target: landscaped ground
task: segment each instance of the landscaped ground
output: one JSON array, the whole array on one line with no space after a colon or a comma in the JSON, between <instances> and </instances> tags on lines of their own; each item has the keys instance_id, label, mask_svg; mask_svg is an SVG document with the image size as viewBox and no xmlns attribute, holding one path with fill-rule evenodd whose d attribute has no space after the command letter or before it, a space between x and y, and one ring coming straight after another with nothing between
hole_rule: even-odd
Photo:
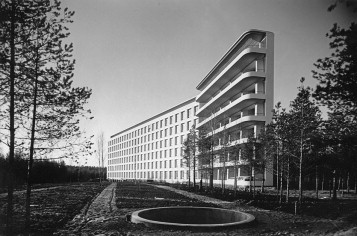
<instances>
[{"instance_id":1,"label":"landscaped ground","mask_svg":"<svg viewBox=\"0 0 357 236\"><path fill-rule=\"evenodd\" d=\"M229 203L218 200L210 199L204 196L183 192L187 197L172 191L180 191L167 186L157 186L146 184L137 184L130 182L122 182L117 185L115 200L112 204L117 207L104 213L98 219L98 216L93 217L89 215L86 220L81 220L70 223L66 230L60 232L59 235L66 235L74 231L77 235L79 231L83 235L153 235L213 235L332 235L340 233L357 226L356 222L351 221L344 218L332 219L317 217L300 215L296 216L291 214L273 210L266 210L252 206L240 201ZM252 214L256 217L256 221L252 225L240 228L225 230L206 232L199 232L157 229L148 228L140 224L136 224L126 221L126 216L134 211L145 208L168 206L175 206L178 205L203 206L209 206L224 207L247 212ZM210 203L204 203L205 200ZM70 231L71 228L75 230Z\"/></svg>"},{"instance_id":2,"label":"landscaped ground","mask_svg":"<svg viewBox=\"0 0 357 236\"><path fill-rule=\"evenodd\" d=\"M338 202L339 206L343 205L341 211L333 217L328 216L329 209L316 210L315 214L319 217L308 215L296 215L274 210L263 209L252 205L252 202L241 200L229 203L182 191L178 194L179 190L166 186L155 186L151 184L123 182L110 184L93 202L89 208L84 208L85 204L98 192L99 183L74 187L70 190L68 186L42 192L34 203L33 209L36 216L36 222L41 222L45 224L33 223L38 233L43 232L49 233L53 232L55 227L50 227L51 222L58 221L55 235L176 235L296 235L338 235L356 226L352 235L357 235L357 225L356 218L353 218L354 210L353 206L357 206L356 195L352 195L349 203ZM202 206L212 206L229 208L244 211L254 215L257 219L252 225L240 228L207 232L199 232L157 229L148 228L140 224L134 224L126 220L127 216L134 211L145 208L177 205ZM4 202L6 198L0 197L0 204ZM80 213L73 220L74 212ZM21 210L21 206L17 203L17 209ZM89 197L79 197L87 194ZM4 214L0 220L4 221ZM60 223L64 227L59 227ZM0 206L2 211L4 207Z\"/></svg>"},{"instance_id":3,"label":"landscaped ground","mask_svg":"<svg viewBox=\"0 0 357 236\"><path fill-rule=\"evenodd\" d=\"M57 185L45 185L46 188L33 192L31 200L31 226L33 235L50 235L59 228L63 227L66 222L70 220L81 211L81 209L105 188L107 184L100 186L99 183L79 183L69 185L67 184L63 186ZM15 233L22 233L24 228L25 202L25 192L21 191L14 194L14 209ZM0 194L0 235L3 235L5 231L7 194ZM39 185L36 189L40 189Z\"/></svg>"}]
</instances>

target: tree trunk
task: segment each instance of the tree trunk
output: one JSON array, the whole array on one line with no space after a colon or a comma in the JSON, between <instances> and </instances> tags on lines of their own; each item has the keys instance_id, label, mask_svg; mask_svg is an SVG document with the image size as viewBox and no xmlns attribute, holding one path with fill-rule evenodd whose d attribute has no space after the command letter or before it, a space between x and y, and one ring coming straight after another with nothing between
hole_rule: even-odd
<instances>
[{"instance_id":1,"label":"tree trunk","mask_svg":"<svg viewBox=\"0 0 357 236\"><path fill-rule=\"evenodd\" d=\"M346 185L347 189L347 193L350 193L350 175L348 171L347 174L347 179L346 183L347 181L347 187Z\"/></svg>"},{"instance_id":2,"label":"tree trunk","mask_svg":"<svg viewBox=\"0 0 357 236\"><path fill-rule=\"evenodd\" d=\"M301 207L302 203L302 197L303 191L302 187L303 189L302 182L302 170L303 154L303 130L301 130L301 140L300 149L299 172L299 204Z\"/></svg>"},{"instance_id":3,"label":"tree trunk","mask_svg":"<svg viewBox=\"0 0 357 236\"><path fill-rule=\"evenodd\" d=\"M11 19L10 40L10 97L9 116L10 128L9 126L10 140L9 152L8 185L7 206L6 229L8 235L12 235L13 229L13 202L14 180L14 166L15 144L15 128L14 123L15 105L14 101L15 97L14 95L15 93L14 89L15 81L15 10L16 6L15 5L15 1L12 1Z\"/></svg>"},{"instance_id":4,"label":"tree trunk","mask_svg":"<svg viewBox=\"0 0 357 236\"><path fill-rule=\"evenodd\" d=\"M252 193L252 177L253 171L252 170L252 166L250 166L250 171L249 186L249 193Z\"/></svg>"},{"instance_id":5,"label":"tree trunk","mask_svg":"<svg viewBox=\"0 0 357 236\"><path fill-rule=\"evenodd\" d=\"M333 195L332 200L337 200L337 188L336 184L337 186L336 176L337 174L335 169L333 172L333 181L332 185L333 191Z\"/></svg>"},{"instance_id":6,"label":"tree trunk","mask_svg":"<svg viewBox=\"0 0 357 236\"><path fill-rule=\"evenodd\" d=\"M280 205L282 204L283 192L283 172L281 169L280 174L280 194L279 201Z\"/></svg>"},{"instance_id":7,"label":"tree trunk","mask_svg":"<svg viewBox=\"0 0 357 236\"><path fill-rule=\"evenodd\" d=\"M188 187L191 188L191 168L189 163L188 179Z\"/></svg>"},{"instance_id":8,"label":"tree trunk","mask_svg":"<svg viewBox=\"0 0 357 236\"><path fill-rule=\"evenodd\" d=\"M213 154L214 156L213 151L213 145L212 148L211 157L211 161L210 165L211 164L210 179L210 189L213 190L213 182L214 172L213 174L214 170L214 165L213 161L214 159Z\"/></svg>"},{"instance_id":9,"label":"tree trunk","mask_svg":"<svg viewBox=\"0 0 357 236\"><path fill-rule=\"evenodd\" d=\"M234 167L234 197L238 196L237 195L237 157L235 154Z\"/></svg>"},{"instance_id":10,"label":"tree trunk","mask_svg":"<svg viewBox=\"0 0 357 236\"><path fill-rule=\"evenodd\" d=\"M316 165L315 168L315 181L317 182L315 182L316 196L317 200L319 198L318 194L319 196L319 184L318 186L319 182L318 169L318 165Z\"/></svg>"},{"instance_id":11,"label":"tree trunk","mask_svg":"<svg viewBox=\"0 0 357 236\"><path fill-rule=\"evenodd\" d=\"M325 174L323 173L322 177L321 190L322 191L324 191L325 178Z\"/></svg>"},{"instance_id":12,"label":"tree trunk","mask_svg":"<svg viewBox=\"0 0 357 236\"><path fill-rule=\"evenodd\" d=\"M355 194L357 194L357 175L355 171Z\"/></svg>"},{"instance_id":13,"label":"tree trunk","mask_svg":"<svg viewBox=\"0 0 357 236\"><path fill-rule=\"evenodd\" d=\"M29 235L30 231L30 208L31 196L32 174L32 169L34 158L34 145L35 141L36 123L37 100L38 92L38 59L37 61L38 55L38 51L36 52L35 77L34 93L33 104L32 120L31 131L30 152L29 158L28 169L27 178L26 201L26 211L25 215L26 221L25 225L26 231Z\"/></svg>"},{"instance_id":14,"label":"tree trunk","mask_svg":"<svg viewBox=\"0 0 357 236\"><path fill-rule=\"evenodd\" d=\"M194 130L193 139L193 179L194 191L196 191L196 157L195 153L196 149L196 142L195 138L196 140L195 136L196 134Z\"/></svg>"},{"instance_id":15,"label":"tree trunk","mask_svg":"<svg viewBox=\"0 0 357 236\"><path fill-rule=\"evenodd\" d=\"M286 184L286 203L289 203L289 192L290 188L289 190L290 174L290 157L288 157L287 162L287 170L286 177L287 175L286 179L287 183Z\"/></svg>"},{"instance_id":16,"label":"tree trunk","mask_svg":"<svg viewBox=\"0 0 357 236\"><path fill-rule=\"evenodd\" d=\"M279 190L279 145L277 142L277 158L276 162L277 160L276 164L277 166L276 175L276 189Z\"/></svg>"},{"instance_id":17,"label":"tree trunk","mask_svg":"<svg viewBox=\"0 0 357 236\"><path fill-rule=\"evenodd\" d=\"M264 166L262 169L263 176L262 180L261 193L265 192L264 191L265 177L266 176L265 171L266 171Z\"/></svg>"}]
</instances>

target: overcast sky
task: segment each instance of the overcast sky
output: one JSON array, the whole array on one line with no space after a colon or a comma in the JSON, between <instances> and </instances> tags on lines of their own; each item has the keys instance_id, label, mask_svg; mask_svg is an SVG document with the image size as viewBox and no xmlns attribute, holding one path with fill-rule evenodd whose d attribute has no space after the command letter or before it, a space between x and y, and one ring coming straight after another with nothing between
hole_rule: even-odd
<instances>
[{"instance_id":1,"label":"overcast sky","mask_svg":"<svg viewBox=\"0 0 357 236\"><path fill-rule=\"evenodd\" d=\"M77 61L73 83L78 86L88 86L94 90L88 106L92 111L94 118L91 122L83 122L82 126L90 134L96 134L103 131L107 140L112 135L133 125L196 96L199 92L195 89L198 84L236 41L242 33L250 29L269 30L275 34L275 89L274 103L281 101L286 108L290 101L295 98L301 77L305 77L308 85L315 86L316 82L312 78L313 63L318 59L330 55L328 40L325 35L336 21L345 27L352 20L352 16L347 14L342 5L332 12L328 12L327 8L333 1L325 0L189 0L64 0L62 4L75 12L74 23L70 25L71 35L69 40L74 43L74 57Z\"/></svg>"}]
</instances>

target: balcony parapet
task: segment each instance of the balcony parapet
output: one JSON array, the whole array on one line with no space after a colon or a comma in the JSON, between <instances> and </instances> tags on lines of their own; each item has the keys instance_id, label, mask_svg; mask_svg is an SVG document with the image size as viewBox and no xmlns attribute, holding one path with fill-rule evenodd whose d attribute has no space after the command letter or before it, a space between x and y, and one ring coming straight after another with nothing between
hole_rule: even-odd
<instances>
[{"instance_id":1,"label":"balcony parapet","mask_svg":"<svg viewBox=\"0 0 357 236\"><path fill-rule=\"evenodd\" d=\"M225 130L225 129L227 130L237 125L239 125L246 122L266 122L267 120L266 116L262 114L257 114L259 115L246 115L234 121L227 124L207 133L208 136L215 135L216 135ZM200 122L197 128L203 127L202 126Z\"/></svg>"},{"instance_id":2,"label":"balcony parapet","mask_svg":"<svg viewBox=\"0 0 357 236\"><path fill-rule=\"evenodd\" d=\"M253 72L249 72L241 73L237 79L228 85L228 86L213 97L202 107L198 109L197 114L197 116L200 116L202 112L210 108L213 104L214 103L220 100L222 100L223 96L229 92L229 91L243 83L246 79L253 77L259 78L260 79L265 78L265 73L260 71L256 72L255 71ZM259 94L263 93L263 91L258 91L255 93ZM243 91L241 91L242 94L240 95L243 95L248 94Z\"/></svg>"},{"instance_id":3,"label":"balcony parapet","mask_svg":"<svg viewBox=\"0 0 357 236\"><path fill-rule=\"evenodd\" d=\"M257 100L264 100L266 99L266 95L262 93L249 93L251 94L247 94L243 95L226 106L219 109L220 110L213 114L215 115L208 116L209 113L211 113L208 109L204 110L202 109L200 114L197 115L200 117L204 117L206 114L206 118L197 125L197 129L198 128L206 124L211 120L214 119L218 119L224 114L230 114L229 110L233 109L231 108L236 108L236 110L240 110L240 108L242 108L246 105L243 101L252 101L250 102ZM203 111L207 111L204 114Z\"/></svg>"}]
</instances>

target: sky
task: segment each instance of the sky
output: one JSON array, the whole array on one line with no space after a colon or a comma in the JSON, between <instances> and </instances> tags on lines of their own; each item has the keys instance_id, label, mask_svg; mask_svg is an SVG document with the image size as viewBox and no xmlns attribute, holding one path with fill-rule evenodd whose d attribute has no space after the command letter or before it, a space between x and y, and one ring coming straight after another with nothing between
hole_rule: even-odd
<instances>
[{"instance_id":1,"label":"sky","mask_svg":"<svg viewBox=\"0 0 357 236\"><path fill-rule=\"evenodd\" d=\"M313 64L317 59L330 55L329 39L325 36L335 22L347 27L354 17L347 13L342 5L331 12L327 11L328 6L335 1L324 0L171 0L62 0L63 6L75 11L74 22L69 25L71 34L68 40L74 44L73 56L76 60L74 79L74 86L86 86L92 89L93 93L87 105L92 110L93 120L82 122L81 126L89 134L97 135L103 131L107 142L112 135L198 95L197 85L208 73L244 32L251 29L259 29L273 32L275 36L274 97L274 104L280 101L285 108L296 96L301 76L306 78L306 84L315 87L316 82L312 77ZM96 164L95 157L87 163Z\"/></svg>"}]
</instances>

